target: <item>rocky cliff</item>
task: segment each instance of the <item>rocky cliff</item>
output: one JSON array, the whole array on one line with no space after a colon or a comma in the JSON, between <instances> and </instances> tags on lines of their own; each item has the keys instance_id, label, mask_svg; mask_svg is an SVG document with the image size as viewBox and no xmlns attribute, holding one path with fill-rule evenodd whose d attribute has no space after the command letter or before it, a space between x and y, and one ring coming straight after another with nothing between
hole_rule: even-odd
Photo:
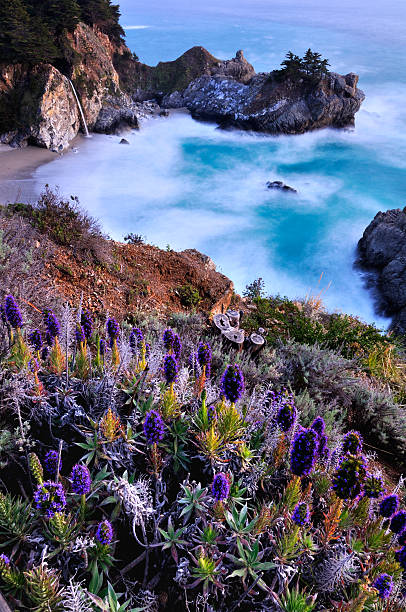
<instances>
[{"instance_id":1,"label":"rocky cliff","mask_svg":"<svg viewBox=\"0 0 406 612\"><path fill-rule=\"evenodd\" d=\"M370 272L369 284L376 294L378 309L392 318L392 327L397 333L406 334L406 209L396 209L378 213L366 229L358 245L359 257L358 265Z\"/></svg>"},{"instance_id":2,"label":"rocky cliff","mask_svg":"<svg viewBox=\"0 0 406 612\"><path fill-rule=\"evenodd\" d=\"M73 32L66 35L66 55L63 73L47 63L30 67L22 65L0 66L0 142L20 146L29 143L55 150L63 150L78 132L81 126L80 117L69 79L77 91L89 129L97 132L112 133L125 126L138 127L140 118L159 111L158 104L165 108L187 107L195 118L216 121L223 127L231 126L271 133L295 134L327 126L344 127L352 124L364 98L363 92L357 88L358 76L352 73L343 77L333 72L317 82L282 80L278 72L256 74L253 67L239 50L234 59L222 61L216 58L202 47L194 47L172 62L162 62L153 67L140 63L122 42L113 42L97 28L80 23Z\"/></svg>"}]
</instances>

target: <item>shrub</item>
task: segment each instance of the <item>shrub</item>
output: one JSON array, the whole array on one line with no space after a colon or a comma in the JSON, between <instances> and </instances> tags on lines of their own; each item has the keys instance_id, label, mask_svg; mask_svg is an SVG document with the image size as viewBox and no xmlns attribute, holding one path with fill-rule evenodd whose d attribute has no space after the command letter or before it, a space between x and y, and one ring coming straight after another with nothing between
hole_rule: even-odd
<instances>
[{"instance_id":1,"label":"shrub","mask_svg":"<svg viewBox=\"0 0 406 612\"><path fill-rule=\"evenodd\" d=\"M201 298L198 290L189 283L187 283L175 289L175 293L179 295L181 302L185 307L194 307L198 305L201 300Z\"/></svg>"}]
</instances>

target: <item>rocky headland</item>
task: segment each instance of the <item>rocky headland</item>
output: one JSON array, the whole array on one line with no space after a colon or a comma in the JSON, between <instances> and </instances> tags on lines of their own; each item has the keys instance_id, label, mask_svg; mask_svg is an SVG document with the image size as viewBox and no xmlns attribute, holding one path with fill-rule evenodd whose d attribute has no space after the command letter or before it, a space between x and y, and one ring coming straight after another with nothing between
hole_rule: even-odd
<instances>
[{"instance_id":1,"label":"rocky headland","mask_svg":"<svg viewBox=\"0 0 406 612\"><path fill-rule=\"evenodd\" d=\"M95 132L114 133L125 127L138 128L141 118L160 113L164 109L185 107L197 119L215 121L223 128L232 127L276 134L296 134L323 127L345 127L353 124L355 115L364 99L364 93L357 88L358 76L352 73L342 76L331 72L316 81L281 79L278 71L257 74L242 52L238 51L235 58L223 61L217 59L202 47L194 47L172 62L161 62L155 68L139 62L123 42L113 41L96 27L79 23L73 32L67 34L66 45L69 50L63 65L56 67L50 64L0 64L0 142L16 147L32 144L56 151L64 150L84 125L76 98L77 93L88 129Z\"/></svg>"},{"instance_id":2,"label":"rocky headland","mask_svg":"<svg viewBox=\"0 0 406 612\"><path fill-rule=\"evenodd\" d=\"M399 334L406 334L406 209L396 209L383 212L379 212L365 230L363 235L358 244L359 259L358 264L368 272L368 284L374 291L379 311L392 318L392 329Z\"/></svg>"}]
</instances>

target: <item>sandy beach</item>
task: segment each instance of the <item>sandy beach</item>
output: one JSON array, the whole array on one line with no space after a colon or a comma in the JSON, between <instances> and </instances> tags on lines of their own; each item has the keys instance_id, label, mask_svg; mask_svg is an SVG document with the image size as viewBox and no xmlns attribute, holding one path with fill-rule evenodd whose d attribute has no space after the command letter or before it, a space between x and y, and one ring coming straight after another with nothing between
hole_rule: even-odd
<instances>
[{"instance_id":1,"label":"sandy beach","mask_svg":"<svg viewBox=\"0 0 406 612\"><path fill-rule=\"evenodd\" d=\"M56 154L48 150L30 146L22 149L14 149L6 145L0 145L0 202L18 201L23 194L25 202L31 197L35 197L35 194L30 186L32 175L36 168L42 164L49 162L55 159Z\"/></svg>"}]
</instances>

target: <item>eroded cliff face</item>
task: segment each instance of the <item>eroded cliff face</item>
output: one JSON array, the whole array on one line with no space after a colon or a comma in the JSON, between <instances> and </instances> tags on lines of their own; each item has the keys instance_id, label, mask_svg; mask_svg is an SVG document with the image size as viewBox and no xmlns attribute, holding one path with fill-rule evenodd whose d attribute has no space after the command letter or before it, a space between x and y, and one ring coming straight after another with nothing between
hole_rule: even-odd
<instances>
[{"instance_id":1,"label":"eroded cliff face","mask_svg":"<svg viewBox=\"0 0 406 612\"><path fill-rule=\"evenodd\" d=\"M27 142L56 151L65 148L78 132L80 125L78 107L69 80L51 65L47 64L41 64L30 69L26 66L20 65L6 66L0 69L0 129L0 141L15 146L20 146Z\"/></svg>"},{"instance_id":2,"label":"eroded cliff face","mask_svg":"<svg viewBox=\"0 0 406 612\"><path fill-rule=\"evenodd\" d=\"M406 334L406 209L396 209L378 213L366 229L358 245L359 257L358 263L365 269L370 272L369 284L374 291L379 310L388 316L392 317L392 327L397 333Z\"/></svg>"}]
</instances>

